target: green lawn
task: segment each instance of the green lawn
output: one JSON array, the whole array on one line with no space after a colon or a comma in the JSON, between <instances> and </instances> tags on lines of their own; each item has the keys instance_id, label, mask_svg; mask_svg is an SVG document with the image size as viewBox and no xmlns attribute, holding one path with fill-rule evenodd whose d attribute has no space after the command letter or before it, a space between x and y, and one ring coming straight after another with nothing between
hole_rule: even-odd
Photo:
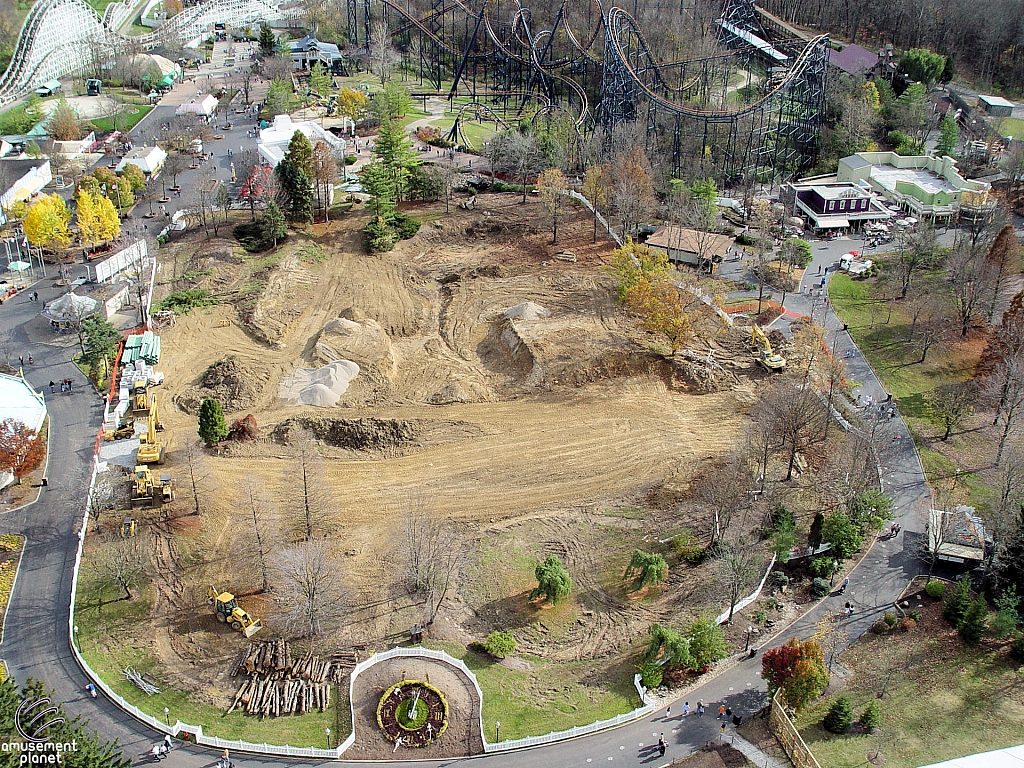
<instances>
[{"instance_id":1,"label":"green lawn","mask_svg":"<svg viewBox=\"0 0 1024 768\"><path fill-rule=\"evenodd\" d=\"M116 117L104 117L91 120L91 124L97 131L106 132L116 130L132 130L151 110L153 106L125 105Z\"/></svg>"},{"instance_id":2,"label":"green lawn","mask_svg":"<svg viewBox=\"0 0 1024 768\"><path fill-rule=\"evenodd\" d=\"M236 711L226 717L222 709L197 700L185 691L175 689L172 682L146 649L147 644L136 645L125 639L137 635L139 624L145 624L153 598L153 590L147 586L135 600L128 602L118 600L115 589L100 590L95 566L86 561L81 569L75 615L81 652L89 664L114 691L149 714L162 719L165 706L170 710L170 720L203 726L205 735L280 745L324 747L324 728L331 728L332 734L340 740L347 736L351 728L346 686L342 692L344 698L340 703L340 734L333 708L324 713L315 712L298 716L286 716L261 720ZM123 678L123 669L128 666L154 678L162 692L150 697ZM241 646L243 641L232 636L224 640ZM332 696L337 703L338 690L336 686Z\"/></svg>"},{"instance_id":3,"label":"green lawn","mask_svg":"<svg viewBox=\"0 0 1024 768\"><path fill-rule=\"evenodd\" d=\"M593 676L593 664L552 662L533 657L524 657L533 667L528 671L520 671L499 664L489 657L470 651L455 643L427 643L431 646L463 660L477 678L484 696L483 715L486 739L493 740L495 721L501 722L500 735L502 740L549 733L587 724L627 712L641 704L631 681L635 670L631 664L623 663L601 675ZM602 683L582 683L581 679L593 680L600 676Z\"/></svg>"},{"instance_id":4,"label":"green lawn","mask_svg":"<svg viewBox=\"0 0 1024 768\"><path fill-rule=\"evenodd\" d=\"M1006 117L1000 119L997 124L999 125L999 131L1003 137L1012 137L1019 140L1024 140L1024 119Z\"/></svg>"},{"instance_id":5,"label":"green lawn","mask_svg":"<svg viewBox=\"0 0 1024 768\"><path fill-rule=\"evenodd\" d=\"M942 632L937 635L898 632L884 636L867 635L843 655L843 662L855 672L843 692L849 696L856 717L876 694L886 676L891 678L886 696L881 700L881 727L875 734L833 735L820 725L832 699L825 698L796 716L796 726L821 765L830 768L852 768L866 765L866 752L880 748L888 768L914 768L959 757L1021 744L1024 731L1024 689L1021 671L1002 654L990 649L963 647L952 629L940 622Z\"/></svg>"},{"instance_id":6,"label":"green lawn","mask_svg":"<svg viewBox=\"0 0 1024 768\"><path fill-rule=\"evenodd\" d=\"M496 134L497 130L493 122L484 122L478 123L471 119L463 119L460 129L473 148L479 149L481 145ZM454 123L455 117L451 116L442 118L432 121L431 125L440 129L443 135L447 135Z\"/></svg>"}]
</instances>

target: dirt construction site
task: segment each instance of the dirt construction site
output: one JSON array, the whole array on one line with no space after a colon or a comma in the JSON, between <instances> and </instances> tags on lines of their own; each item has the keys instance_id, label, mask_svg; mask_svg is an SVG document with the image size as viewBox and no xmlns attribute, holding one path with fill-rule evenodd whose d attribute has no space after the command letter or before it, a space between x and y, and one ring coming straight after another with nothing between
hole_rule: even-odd
<instances>
[{"instance_id":1,"label":"dirt construction site","mask_svg":"<svg viewBox=\"0 0 1024 768\"><path fill-rule=\"evenodd\" d=\"M407 590L402 546L408 510L421 509L458 533L463 556L460 571L426 637L465 646L497 629L513 629L521 650L550 661L590 663L595 674L619 667L652 621L684 620L723 607L693 576L670 575L669 587L657 595L631 594L621 582L633 548L650 548L684 524L700 531L701 521L680 519L676 503L694 479L739 442L762 373L741 341L709 311L699 310L695 351L714 347L737 380L720 391L699 393L676 358L655 351L657 345L618 304L614 279L605 270L615 246L605 237L592 244L592 223L586 211L570 211L553 246L538 202L521 205L514 195L480 195L476 210L445 210L441 203L409 210L424 222L418 234L386 254L367 255L362 241L367 215L355 212L291 237L275 251L248 255L234 239L191 233L162 247L157 299L175 290L201 286L218 299L217 305L193 310L161 328L163 385L156 390L178 499L166 508L140 513L152 547L154 598L150 627L136 639L164 670L204 701L226 709L238 685L227 674L245 640L216 622L205 604L207 583L230 589L265 626L261 638L282 636L271 595L263 594L251 557L238 556L247 526L238 481L255 478L273 501L275 540L286 546L295 499L294 427L305 427L319 442L331 515L322 532L335 551L347 590L345 619L317 643L318 652L382 649L408 639L409 628L428 619L422 599ZM203 397L217 397L230 423L251 414L260 429L258 439L225 444L205 457L203 514L191 515L192 490L185 480L184 444L196 439L197 412ZM543 609L527 600L537 562L553 552L563 559L576 585L570 604Z\"/></svg>"}]
</instances>

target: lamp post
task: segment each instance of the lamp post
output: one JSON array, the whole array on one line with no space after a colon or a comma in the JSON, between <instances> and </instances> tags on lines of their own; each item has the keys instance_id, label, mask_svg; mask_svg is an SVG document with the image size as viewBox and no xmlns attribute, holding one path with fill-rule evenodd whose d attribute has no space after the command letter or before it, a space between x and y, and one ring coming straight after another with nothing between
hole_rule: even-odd
<instances>
[{"instance_id":1,"label":"lamp post","mask_svg":"<svg viewBox=\"0 0 1024 768\"><path fill-rule=\"evenodd\" d=\"M165 721L169 728L169 707L164 706Z\"/></svg>"},{"instance_id":2,"label":"lamp post","mask_svg":"<svg viewBox=\"0 0 1024 768\"><path fill-rule=\"evenodd\" d=\"M500 721L495 721L495 740L496 744L499 740L500 722Z\"/></svg>"},{"instance_id":3,"label":"lamp post","mask_svg":"<svg viewBox=\"0 0 1024 768\"><path fill-rule=\"evenodd\" d=\"M76 623L73 628L74 636L76 647L79 652L81 651L79 636L78 635L79 631L79 627Z\"/></svg>"},{"instance_id":4,"label":"lamp post","mask_svg":"<svg viewBox=\"0 0 1024 768\"><path fill-rule=\"evenodd\" d=\"M329 727L325 729L325 734L327 746L327 750L331 748L330 739L330 734L331 732Z\"/></svg>"}]
</instances>

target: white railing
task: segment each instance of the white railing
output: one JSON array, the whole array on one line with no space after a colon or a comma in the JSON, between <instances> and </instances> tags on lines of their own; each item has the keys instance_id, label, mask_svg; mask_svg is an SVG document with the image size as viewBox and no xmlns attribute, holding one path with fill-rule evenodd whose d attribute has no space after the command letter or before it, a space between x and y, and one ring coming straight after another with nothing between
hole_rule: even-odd
<instances>
[{"instance_id":1,"label":"white railing","mask_svg":"<svg viewBox=\"0 0 1024 768\"><path fill-rule=\"evenodd\" d=\"M749 595L738 602L733 606L725 611L716 618L716 623L721 624L729 618L730 614L739 611L753 603L759 596L776 561L777 557L774 553L772 558L757 588Z\"/></svg>"}]
</instances>

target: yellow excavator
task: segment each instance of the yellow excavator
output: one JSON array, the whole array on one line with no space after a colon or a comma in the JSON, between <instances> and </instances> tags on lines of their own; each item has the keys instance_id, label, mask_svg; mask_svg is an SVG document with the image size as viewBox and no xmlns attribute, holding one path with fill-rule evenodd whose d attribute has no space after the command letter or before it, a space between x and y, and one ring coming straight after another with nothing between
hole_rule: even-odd
<instances>
[{"instance_id":1,"label":"yellow excavator","mask_svg":"<svg viewBox=\"0 0 1024 768\"><path fill-rule=\"evenodd\" d=\"M165 464L165 444L157 439L157 432L162 431L163 427L159 420L157 403L154 395L152 399L147 421L148 425L147 431L140 436L140 444L137 455L137 464Z\"/></svg>"},{"instance_id":2,"label":"yellow excavator","mask_svg":"<svg viewBox=\"0 0 1024 768\"><path fill-rule=\"evenodd\" d=\"M250 637L264 627L259 620L250 616L243 608L239 607L233 594L226 592L221 592L211 585L208 589L208 604L214 606L215 613L218 621L229 624L234 630L242 632L246 637Z\"/></svg>"},{"instance_id":3,"label":"yellow excavator","mask_svg":"<svg viewBox=\"0 0 1024 768\"><path fill-rule=\"evenodd\" d=\"M775 353L767 336L755 323L752 327L751 341L754 345L760 347L757 358L759 363L770 372L780 372L784 370L786 366L786 359Z\"/></svg>"},{"instance_id":4,"label":"yellow excavator","mask_svg":"<svg viewBox=\"0 0 1024 768\"><path fill-rule=\"evenodd\" d=\"M164 503L168 503L174 500L174 491L172 478L171 474L161 474L157 479L149 467L143 464L135 467L134 473L131 478L132 486L132 495L131 502L133 506L141 506L147 503L154 507Z\"/></svg>"}]
</instances>

